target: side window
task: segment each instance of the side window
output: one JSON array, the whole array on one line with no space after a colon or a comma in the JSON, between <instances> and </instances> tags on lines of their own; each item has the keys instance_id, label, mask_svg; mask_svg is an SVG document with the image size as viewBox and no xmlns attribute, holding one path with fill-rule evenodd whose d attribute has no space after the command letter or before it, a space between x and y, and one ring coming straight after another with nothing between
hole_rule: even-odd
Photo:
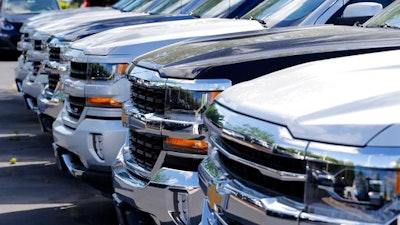
<instances>
[{"instance_id":1,"label":"side window","mask_svg":"<svg viewBox=\"0 0 400 225\"><path fill-rule=\"evenodd\" d=\"M374 15L367 15L364 14L359 10L358 9L359 15L352 17L348 17L344 16L344 12L347 7L352 4L359 3L377 3L381 5L383 9L384 8L393 2L395 0L350 0L327 21L327 24L344 25L353 25L359 23L363 23L367 20L373 16Z\"/></svg>"}]
</instances>

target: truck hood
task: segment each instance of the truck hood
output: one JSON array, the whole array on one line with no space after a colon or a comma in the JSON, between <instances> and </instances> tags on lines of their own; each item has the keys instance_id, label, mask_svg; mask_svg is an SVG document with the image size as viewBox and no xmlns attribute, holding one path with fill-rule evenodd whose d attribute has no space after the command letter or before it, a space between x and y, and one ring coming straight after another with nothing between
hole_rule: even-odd
<instances>
[{"instance_id":1,"label":"truck hood","mask_svg":"<svg viewBox=\"0 0 400 225\"><path fill-rule=\"evenodd\" d=\"M63 19L56 19L51 22L48 22L44 24L39 23L34 25L37 31L45 33L53 34L86 25L94 23L100 23L105 22L111 19L120 18L132 18L138 16L149 15L145 13L122 12L117 10L105 10L100 13L97 11L91 11L84 13L78 13Z\"/></svg>"},{"instance_id":2,"label":"truck hood","mask_svg":"<svg viewBox=\"0 0 400 225\"><path fill-rule=\"evenodd\" d=\"M79 26L74 29L70 29L56 34L55 36L60 40L65 41L75 41L82 38L98 33L115 28L140 24L152 23L157 22L172 21L188 19L194 19L194 17L189 15L143 15L141 16L135 16L134 18L130 17L123 17L110 19L103 21L92 23L87 24L82 26Z\"/></svg>"},{"instance_id":3,"label":"truck hood","mask_svg":"<svg viewBox=\"0 0 400 225\"><path fill-rule=\"evenodd\" d=\"M263 65L263 60L269 61L273 58L280 58L298 55L305 55L303 61L306 61L307 55L323 54L327 52L335 52L344 51L351 55L352 50L378 48L400 48L398 35L398 31L394 30L375 28L369 28L342 26L323 25L321 26L297 27L266 29L253 32L230 34L184 41L152 52L135 59L135 62L141 66L151 69L158 70L161 76L165 77L191 79L199 78L214 78L220 76L225 76L231 72L235 73L233 65L238 65L241 63L246 63L247 68L255 70ZM233 81L233 83L243 81L242 77L235 77L238 79ZM272 67L275 65L267 65ZM282 60L278 63L283 63Z\"/></svg>"},{"instance_id":4,"label":"truck hood","mask_svg":"<svg viewBox=\"0 0 400 225\"><path fill-rule=\"evenodd\" d=\"M321 142L355 146L362 146L375 144L387 137L391 137L399 145L398 136L400 117L400 95L399 78L400 64L398 60L400 56L400 51L397 50L317 61L300 65L286 69L234 86L221 94L216 101L240 113L263 120L282 125L287 127L295 138Z\"/></svg>"},{"instance_id":5,"label":"truck hood","mask_svg":"<svg viewBox=\"0 0 400 225\"><path fill-rule=\"evenodd\" d=\"M21 24L28 19L33 16L38 15L33 13L21 14L11 14L5 13L3 14L6 20L11 23L16 24Z\"/></svg>"},{"instance_id":6,"label":"truck hood","mask_svg":"<svg viewBox=\"0 0 400 225\"><path fill-rule=\"evenodd\" d=\"M137 56L150 50L148 45L151 45L151 50L171 44L185 39L215 34L230 33L244 31L253 31L263 29L263 26L256 21L227 19L219 18L211 18L207 19L181 20L179 21L161 22L137 25L111 29L82 39L74 42L71 46L72 49L82 50L85 54L92 55L128 54Z\"/></svg>"},{"instance_id":7,"label":"truck hood","mask_svg":"<svg viewBox=\"0 0 400 225\"><path fill-rule=\"evenodd\" d=\"M23 28L25 29L30 28L28 29L33 29L48 24L51 20L53 24L59 20L64 20L70 17L78 15L85 16L86 16L91 13L96 11L99 16L103 13L108 13L108 11L111 11L115 13L117 10L114 9L109 7L83 7L85 8L81 8L67 9L54 11L44 12L29 18L24 24Z\"/></svg>"}]
</instances>

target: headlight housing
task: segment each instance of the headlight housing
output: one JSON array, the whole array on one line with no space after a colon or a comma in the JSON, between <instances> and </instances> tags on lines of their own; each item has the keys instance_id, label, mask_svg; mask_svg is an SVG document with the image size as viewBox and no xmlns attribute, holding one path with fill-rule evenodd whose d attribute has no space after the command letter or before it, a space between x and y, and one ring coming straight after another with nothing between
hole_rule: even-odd
<instances>
[{"instance_id":1,"label":"headlight housing","mask_svg":"<svg viewBox=\"0 0 400 225\"><path fill-rule=\"evenodd\" d=\"M125 71L128 65L127 63L88 63L85 68L80 68L86 70L84 74L87 80L94 83L103 81L112 82L116 82L124 77ZM122 102L119 100L112 97L104 96L94 96L86 98L86 105L92 107L101 107L118 108L122 108ZM77 75L80 76L83 74L76 73L79 71L73 70L77 67L71 67L71 71L70 76L73 77Z\"/></svg>"},{"instance_id":2,"label":"headlight housing","mask_svg":"<svg viewBox=\"0 0 400 225\"><path fill-rule=\"evenodd\" d=\"M0 26L1 30L8 31L14 30L15 29L13 25L6 20L1 20L0 22Z\"/></svg>"},{"instance_id":3,"label":"headlight housing","mask_svg":"<svg viewBox=\"0 0 400 225\"><path fill-rule=\"evenodd\" d=\"M119 63L121 64L115 63L89 63L88 66L88 79L91 80L103 80L114 81L121 77L124 74L126 69L127 69L128 65L127 63Z\"/></svg>"},{"instance_id":4,"label":"headlight housing","mask_svg":"<svg viewBox=\"0 0 400 225\"><path fill-rule=\"evenodd\" d=\"M75 62L71 61L70 68L70 77L83 80L94 81L92 82L99 81L109 81L114 82L120 79L124 76L125 71L129 65L126 63L85 63Z\"/></svg>"}]
</instances>

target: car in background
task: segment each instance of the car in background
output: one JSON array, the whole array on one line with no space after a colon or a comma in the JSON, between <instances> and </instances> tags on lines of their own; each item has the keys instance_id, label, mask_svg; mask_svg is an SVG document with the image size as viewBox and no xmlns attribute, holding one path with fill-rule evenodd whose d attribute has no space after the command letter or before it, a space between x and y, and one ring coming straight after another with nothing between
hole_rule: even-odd
<instances>
[{"instance_id":1,"label":"car in background","mask_svg":"<svg viewBox=\"0 0 400 225\"><path fill-rule=\"evenodd\" d=\"M193 20L205 17L218 17L229 18L240 17L262 1L260 0L240 0L233 3L229 0L217 1L191 0L164 0L153 8L147 13L134 16L104 19L94 21L70 28L66 29L58 24L50 27L37 29L37 33L30 35L35 45L35 49L28 50L26 59L33 64L33 72L28 76L23 65L16 72L16 79L17 87L21 87L20 90L23 90L25 102L28 108L36 110L37 106L37 97L42 91L47 82L49 72L38 69L53 63L47 63L48 59L54 63L59 64L59 56L57 60L49 55L55 56L63 53L73 41L117 27L130 26L149 23L182 20ZM50 46L53 41L59 43ZM46 41L49 45L50 49L46 48ZM195 12L195 16L190 14L190 12ZM54 77L59 77L57 72ZM60 80L56 78L56 83ZM124 10L130 10L125 7ZM161 25L159 30L163 29ZM54 50L58 52L51 52Z\"/></svg>"},{"instance_id":2,"label":"car in background","mask_svg":"<svg viewBox=\"0 0 400 225\"><path fill-rule=\"evenodd\" d=\"M14 53L18 53L17 48L17 43L20 39L21 35L20 29L24 21L33 16L39 14L43 12L51 11L60 10L61 8L57 0L4 0L1 4L0 31L0 51L6 51Z\"/></svg>"}]
</instances>

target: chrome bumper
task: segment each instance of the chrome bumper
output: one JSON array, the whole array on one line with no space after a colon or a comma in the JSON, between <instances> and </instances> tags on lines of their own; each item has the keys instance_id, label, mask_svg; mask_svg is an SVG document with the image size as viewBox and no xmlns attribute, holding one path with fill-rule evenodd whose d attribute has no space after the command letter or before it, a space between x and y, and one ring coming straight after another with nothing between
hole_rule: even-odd
<instances>
[{"instance_id":1,"label":"chrome bumper","mask_svg":"<svg viewBox=\"0 0 400 225\"><path fill-rule=\"evenodd\" d=\"M326 204L320 203L307 205L279 196L269 196L263 193L258 192L250 187L229 176L227 172L217 163L219 162L208 157L199 165L199 177L200 185L207 197L204 201L203 208L202 220L200 224L205 225L229 224L236 222L243 224L261 224L310 225L325 224L340 225L344 224L359 225L389 225L398 224L397 219L400 215L392 212L397 210L399 205L399 201L394 202L388 207L381 212L373 212L376 213L390 213L394 216L383 222L368 222L362 214L355 207L345 212L337 202L327 200Z\"/></svg>"},{"instance_id":2,"label":"chrome bumper","mask_svg":"<svg viewBox=\"0 0 400 225\"><path fill-rule=\"evenodd\" d=\"M58 90L57 90L56 94L46 92L46 87L43 92L38 96L37 101L37 107L36 112L38 116L39 122L41 126L42 131L47 132L51 132L52 128L52 124L57 117L60 111L62 110L63 106L64 96L62 91Z\"/></svg>"},{"instance_id":3,"label":"chrome bumper","mask_svg":"<svg viewBox=\"0 0 400 225\"><path fill-rule=\"evenodd\" d=\"M101 191L107 195L111 195L112 191L111 174L110 172L102 171L93 171L89 170L83 166L76 162L74 158L75 156L69 152L61 148L53 143L54 154L56 158L58 166L61 171L66 170L74 177L82 180L92 186Z\"/></svg>"},{"instance_id":4,"label":"chrome bumper","mask_svg":"<svg viewBox=\"0 0 400 225\"><path fill-rule=\"evenodd\" d=\"M141 177L128 170L123 158L124 146L112 166L113 182L115 196L131 208L145 213L149 215L155 220L157 224L199 224L202 210L201 205L204 197L198 185L198 176L197 172L184 171L162 167L149 181ZM119 220L127 221L124 218ZM124 215L123 211L120 215Z\"/></svg>"}]
</instances>

